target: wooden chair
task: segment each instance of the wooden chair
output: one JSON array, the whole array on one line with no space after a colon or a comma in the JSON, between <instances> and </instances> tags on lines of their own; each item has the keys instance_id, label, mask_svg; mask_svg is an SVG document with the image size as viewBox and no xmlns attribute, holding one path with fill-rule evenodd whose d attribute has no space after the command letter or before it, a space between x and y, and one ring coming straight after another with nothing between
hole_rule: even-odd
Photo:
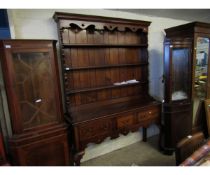
<instances>
[{"instance_id":1,"label":"wooden chair","mask_svg":"<svg viewBox=\"0 0 210 175\"><path fill-rule=\"evenodd\" d=\"M187 138L183 138L180 142L179 141L176 147L175 155L176 159L176 165L179 165L181 163L188 157L197 149L205 143L205 138L203 132L200 131L200 132L195 133L191 136L185 137Z\"/></svg>"}]
</instances>

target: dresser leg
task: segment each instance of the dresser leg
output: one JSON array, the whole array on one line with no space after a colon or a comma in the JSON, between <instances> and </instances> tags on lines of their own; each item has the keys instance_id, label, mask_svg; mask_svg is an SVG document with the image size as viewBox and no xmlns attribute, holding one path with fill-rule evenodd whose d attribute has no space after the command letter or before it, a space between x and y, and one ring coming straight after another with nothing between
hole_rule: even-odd
<instances>
[{"instance_id":1,"label":"dresser leg","mask_svg":"<svg viewBox=\"0 0 210 175\"><path fill-rule=\"evenodd\" d=\"M147 142L147 128L143 127L143 141L146 142Z\"/></svg>"},{"instance_id":2,"label":"dresser leg","mask_svg":"<svg viewBox=\"0 0 210 175\"><path fill-rule=\"evenodd\" d=\"M74 157L74 165L76 166L80 166L80 162L82 158L85 153L85 151L81 151L81 152L76 153Z\"/></svg>"}]
</instances>

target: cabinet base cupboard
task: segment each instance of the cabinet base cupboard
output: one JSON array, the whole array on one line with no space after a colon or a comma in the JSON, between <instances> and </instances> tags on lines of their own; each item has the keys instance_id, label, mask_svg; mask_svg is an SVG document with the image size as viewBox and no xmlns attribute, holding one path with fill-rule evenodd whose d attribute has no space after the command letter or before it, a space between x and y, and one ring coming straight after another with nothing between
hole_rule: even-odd
<instances>
[{"instance_id":1,"label":"cabinet base cupboard","mask_svg":"<svg viewBox=\"0 0 210 175\"><path fill-rule=\"evenodd\" d=\"M148 89L148 38L147 38L149 22L145 21L103 17L99 16L90 16L56 12L54 18L57 23L60 43L63 75L64 81L65 103L69 124L72 131L72 142L74 149L74 158L75 164L79 165L85 149L88 143L99 143L109 136L112 139L116 138L121 134L125 135L131 131L137 131L139 127L143 127L143 140L146 141L146 128L153 123L160 124L161 104L149 96Z\"/></svg>"},{"instance_id":2,"label":"cabinet base cupboard","mask_svg":"<svg viewBox=\"0 0 210 175\"><path fill-rule=\"evenodd\" d=\"M67 127L63 119L63 114L61 100L61 93L55 46L56 42L51 40L4 40L0 42L0 48L1 50L0 57L4 79L8 102L12 129L12 135L9 141L9 148L12 160L11 163L14 165L32 166L37 165L41 166L45 165L49 166L54 165L71 165L70 161L67 131Z\"/></svg>"}]
</instances>

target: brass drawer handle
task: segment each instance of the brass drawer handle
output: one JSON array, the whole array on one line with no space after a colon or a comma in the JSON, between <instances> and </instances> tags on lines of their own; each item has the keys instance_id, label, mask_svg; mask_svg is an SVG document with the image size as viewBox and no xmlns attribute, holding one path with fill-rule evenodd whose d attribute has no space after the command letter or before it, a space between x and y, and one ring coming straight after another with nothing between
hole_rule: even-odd
<instances>
[{"instance_id":1,"label":"brass drawer handle","mask_svg":"<svg viewBox=\"0 0 210 175\"><path fill-rule=\"evenodd\" d=\"M122 121L122 125L123 123L124 125L129 123L131 121L129 120L126 120Z\"/></svg>"}]
</instances>

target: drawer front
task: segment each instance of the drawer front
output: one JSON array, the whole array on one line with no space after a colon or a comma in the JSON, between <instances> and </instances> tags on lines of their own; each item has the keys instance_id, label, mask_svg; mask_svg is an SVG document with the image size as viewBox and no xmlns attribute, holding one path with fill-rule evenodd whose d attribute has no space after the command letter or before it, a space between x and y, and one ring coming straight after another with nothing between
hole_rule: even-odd
<instances>
[{"instance_id":1,"label":"drawer front","mask_svg":"<svg viewBox=\"0 0 210 175\"><path fill-rule=\"evenodd\" d=\"M79 134L80 140L84 140L101 135L108 133L110 133L112 130L112 123L110 118L110 120L108 119L101 119L100 121L100 119L96 121L92 121L85 124L81 124L78 128L79 130Z\"/></svg>"},{"instance_id":2,"label":"drawer front","mask_svg":"<svg viewBox=\"0 0 210 175\"><path fill-rule=\"evenodd\" d=\"M119 129L126 128L133 125L134 119L134 118L133 114L131 114L117 118L117 128Z\"/></svg>"},{"instance_id":3,"label":"drawer front","mask_svg":"<svg viewBox=\"0 0 210 175\"><path fill-rule=\"evenodd\" d=\"M137 116L137 120L138 122L145 121L160 117L160 108L156 106L155 107L151 107L143 110L143 111L138 112Z\"/></svg>"}]
</instances>

